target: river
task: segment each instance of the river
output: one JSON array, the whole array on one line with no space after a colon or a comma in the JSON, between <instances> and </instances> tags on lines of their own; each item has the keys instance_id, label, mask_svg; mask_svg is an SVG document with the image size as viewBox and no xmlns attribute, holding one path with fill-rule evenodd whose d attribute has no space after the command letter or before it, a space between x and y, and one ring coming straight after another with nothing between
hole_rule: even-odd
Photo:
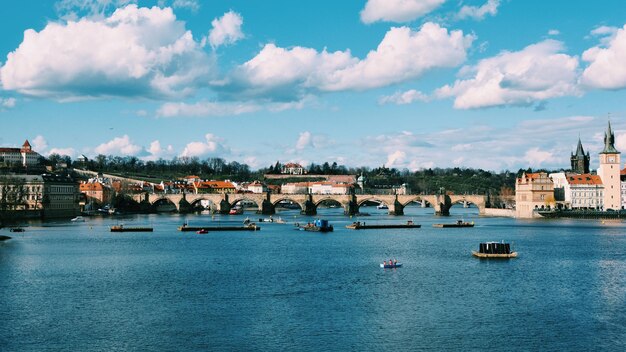
<instances>
[{"instance_id":1,"label":"river","mask_svg":"<svg viewBox=\"0 0 626 352\"><path fill-rule=\"evenodd\" d=\"M237 216L185 215L143 215L87 219L83 224L65 220L30 224L24 233L10 233L4 228L0 233L14 238L0 244L0 351L113 351L296 350L301 351L356 350L389 351L420 350L569 351L624 350L626 346L626 222L566 220L525 221L506 218L479 218L477 208L452 207L450 218L434 217L430 208L408 206L403 217L392 217L373 207L361 208L372 216L358 218L367 223L396 223L411 220L422 225L421 229L349 230L344 226L356 220L343 216L340 208L321 209L318 216L330 220L336 231L326 234L295 231L292 224L261 223L261 232L217 232L204 235L176 230L185 221L191 226L213 223L238 224L247 216L253 219L265 217L251 213ZM509 241L520 257L509 260L479 260L470 255L480 241ZM127 226L153 226L154 233L111 233L108 226L123 223ZM476 222L475 228L432 228L433 223L462 219ZM290 210L274 215L291 222L313 220ZM396 257L404 266L397 269L380 269L379 262Z\"/></svg>"}]
</instances>

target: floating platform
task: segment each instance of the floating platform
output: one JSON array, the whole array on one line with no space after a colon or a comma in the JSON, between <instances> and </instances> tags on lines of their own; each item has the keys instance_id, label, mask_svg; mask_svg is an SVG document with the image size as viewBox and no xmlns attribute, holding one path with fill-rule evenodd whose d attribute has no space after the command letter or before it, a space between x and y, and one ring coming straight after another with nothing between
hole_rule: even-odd
<instances>
[{"instance_id":1,"label":"floating platform","mask_svg":"<svg viewBox=\"0 0 626 352\"><path fill-rule=\"evenodd\" d=\"M178 227L178 231L187 232L193 231L195 232L205 230L209 232L218 231L257 231L261 229L261 227L254 224L243 226L185 226L185 225Z\"/></svg>"},{"instance_id":2,"label":"floating platform","mask_svg":"<svg viewBox=\"0 0 626 352\"><path fill-rule=\"evenodd\" d=\"M402 224L380 224L366 225L360 222L355 222L352 224L346 226L346 228L355 230L368 229L404 229L421 228L421 224L415 224L411 221L406 222L408 223Z\"/></svg>"},{"instance_id":3,"label":"floating platform","mask_svg":"<svg viewBox=\"0 0 626 352\"><path fill-rule=\"evenodd\" d=\"M151 227L128 227L121 225L117 225L119 226L111 226L110 229L111 232L153 232L153 228Z\"/></svg>"},{"instance_id":4,"label":"floating platform","mask_svg":"<svg viewBox=\"0 0 626 352\"><path fill-rule=\"evenodd\" d=\"M438 228L450 228L469 227L474 227L474 222L464 222L460 220L455 223L447 224L434 224L431 226Z\"/></svg>"},{"instance_id":5,"label":"floating platform","mask_svg":"<svg viewBox=\"0 0 626 352\"><path fill-rule=\"evenodd\" d=\"M472 255L479 258L484 259L502 259L517 258L517 252L512 252L511 247L509 243L499 242L484 242L479 244L479 251L472 251Z\"/></svg>"}]
</instances>

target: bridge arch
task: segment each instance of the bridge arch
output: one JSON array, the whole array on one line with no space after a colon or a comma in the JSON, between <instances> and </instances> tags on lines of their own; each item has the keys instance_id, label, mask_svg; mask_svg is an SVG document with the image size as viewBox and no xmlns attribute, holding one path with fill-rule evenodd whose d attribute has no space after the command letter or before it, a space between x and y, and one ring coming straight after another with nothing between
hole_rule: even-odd
<instances>
[{"instance_id":1,"label":"bridge arch","mask_svg":"<svg viewBox=\"0 0 626 352\"><path fill-rule=\"evenodd\" d=\"M151 203L153 210L157 211L177 211L178 209L178 205L173 202L172 200L166 197L160 197Z\"/></svg>"},{"instance_id":2,"label":"bridge arch","mask_svg":"<svg viewBox=\"0 0 626 352\"><path fill-rule=\"evenodd\" d=\"M303 206L299 200L295 197L294 196L284 195L285 196L280 196L272 199L272 205L275 207L279 207L281 202L290 202L290 204L293 204L298 205L301 211L303 208Z\"/></svg>"}]
</instances>

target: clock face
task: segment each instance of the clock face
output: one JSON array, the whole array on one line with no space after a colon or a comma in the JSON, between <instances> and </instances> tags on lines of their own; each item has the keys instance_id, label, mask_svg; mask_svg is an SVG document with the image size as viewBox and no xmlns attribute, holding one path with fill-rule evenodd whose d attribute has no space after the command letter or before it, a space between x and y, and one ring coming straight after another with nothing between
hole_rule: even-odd
<instances>
[{"instance_id":1,"label":"clock face","mask_svg":"<svg viewBox=\"0 0 626 352\"><path fill-rule=\"evenodd\" d=\"M615 162L615 157L611 156L609 158L608 156L608 161L611 162Z\"/></svg>"}]
</instances>

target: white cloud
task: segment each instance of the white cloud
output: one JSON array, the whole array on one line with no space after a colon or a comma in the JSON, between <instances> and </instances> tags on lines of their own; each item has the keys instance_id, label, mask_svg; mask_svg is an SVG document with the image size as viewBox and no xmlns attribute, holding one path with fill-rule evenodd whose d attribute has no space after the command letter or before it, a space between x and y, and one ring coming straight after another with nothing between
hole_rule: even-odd
<instances>
[{"instance_id":1,"label":"white cloud","mask_svg":"<svg viewBox=\"0 0 626 352\"><path fill-rule=\"evenodd\" d=\"M143 157L142 160L153 161L157 160L161 158L168 159L172 158L175 154L173 147L169 145L163 149L159 140L154 140L147 149L148 155Z\"/></svg>"},{"instance_id":2,"label":"white cloud","mask_svg":"<svg viewBox=\"0 0 626 352\"><path fill-rule=\"evenodd\" d=\"M11 97L9 98L0 98L0 107L3 108L11 108L15 107L17 102L16 98Z\"/></svg>"},{"instance_id":3,"label":"white cloud","mask_svg":"<svg viewBox=\"0 0 626 352\"><path fill-rule=\"evenodd\" d=\"M554 162L554 156L552 152L543 150L537 147L535 147L526 151L524 158L528 163L529 166L534 168L539 167L544 164L550 162Z\"/></svg>"},{"instance_id":4,"label":"white cloud","mask_svg":"<svg viewBox=\"0 0 626 352\"><path fill-rule=\"evenodd\" d=\"M413 89L403 92L398 92L392 95L386 96L381 97L379 101L380 104L387 104L391 103L400 105L409 104L414 103L412 102L419 101L426 102L430 100L428 96L421 92Z\"/></svg>"},{"instance_id":5,"label":"white cloud","mask_svg":"<svg viewBox=\"0 0 626 352\"><path fill-rule=\"evenodd\" d=\"M39 135L32 139L31 142L32 148L36 151L43 152L47 149L48 145L48 144L46 140L43 136Z\"/></svg>"},{"instance_id":6,"label":"white cloud","mask_svg":"<svg viewBox=\"0 0 626 352\"><path fill-rule=\"evenodd\" d=\"M600 27L593 31L592 34L599 35L609 35L606 41L585 51L582 56L583 60L589 63L588 67L584 71L582 75L582 83L591 88L608 89L622 89L626 87L626 25L623 27L614 31L609 27Z\"/></svg>"},{"instance_id":7,"label":"white cloud","mask_svg":"<svg viewBox=\"0 0 626 352\"><path fill-rule=\"evenodd\" d=\"M77 154L76 150L75 149L70 147L71 148L51 148L47 155L56 154L63 156L69 156L70 158L74 158Z\"/></svg>"},{"instance_id":8,"label":"white cloud","mask_svg":"<svg viewBox=\"0 0 626 352\"><path fill-rule=\"evenodd\" d=\"M101 144L94 149L97 154L109 155L113 155L134 156L139 155L144 149L140 146L133 144L128 135L125 135L121 137L117 137L110 141L105 143Z\"/></svg>"},{"instance_id":9,"label":"white cloud","mask_svg":"<svg viewBox=\"0 0 626 352\"><path fill-rule=\"evenodd\" d=\"M209 42L214 49L222 45L232 44L239 40L244 38L244 35L241 29L243 23L243 19L241 15L230 10L217 20L217 18L212 21L213 28L210 30L208 38Z\"/></svg>"},{"instance_id":10,"label":"white cloud","mask_svg":"<svg viewBox=\"0 0 626 352\"><path fill-rule=\"evenodd\" d=\"M300 133L299 137L296 143L296 149L301 150L307 147L311 147L313 144L312 138L312 134L308 131L307 131Z\"/></svg>"},{"instance_id":11,"label":"white cloud","mask_svg":"<svg viewBox=\"0 0 626 352\"><path fill-rule=\"evenodd\" d=\"M368 24L379 21L400 22L408 22L423 16L434 10L446 1L444 0L368 0L364 8L360 13L361 21Z\"/></svg>"},{"instance_id":12,"label":"white cloud","mask_svg":"<svg viewBox=\"0 0 626 352\"><path fill-rule=\"evenodd\" d=\"M463 5L458 14L458 17L462 19L467 18L472 18L479 21L484 19L488 15L496 16L498 8L500 4L500 0L488 0L485 4L479 7L473 6Z\"/></svg>"},{"instance_id":13,"label":"white cloud","mask_svg":"<svg viewBox=\"0 0 626 352\"><path fill-rule=\"evenodd\" d=\"M199 10L200 6L198 0L176 0L172 3L172 7L177 8L185 8L195 12Z\"/></svg>"},{"instance_id":14,"label":"white cloud","mask_svg":"<svg viewBox=\"0 0 626 352\"><path fill-rule=\"evenodd\" d=\"M404 164L406 157L406 153L403 151L397 150L392 153L388 155L387 160L385 164L385 166L391 168L396 167L400 167Z\"/></svg>"},{"instance_id":15,"label":"white cloud","mask_svg":"<svg viewBox=\"0 0 626 352\"><path fill-rule=\"evenodd\" d=\"M221 155L225 153L229 152L229 148L227 148L225 144L223 139L212 134L209 133L205 135L205 141L201 142L191 142L187 144L180 156L185 157L203 157Z\"/></svg>"},{"instance_id":16,"label":"white cloud","mask_svg":"<svg viewBox=\"0 0 626 352\"><path fill-rule=\"evenodd\" d=\"M503 52L494 57L481 60L476 66L462 68L461 75L471 76L466 79L459 79L451 86L447 85L437 90L436 95L440 97L455 97L454 107L460 109L466 109L508 105L528 105L551 98L572 95L577 95L581 94L578 84L578 58L562 53L564 49L562 42L551 40L547 40L536 44L530 45L518 52Z\"/></svg>"},{"instance_id":17,"label":"white cloud","mask_svg":"<svg viewBox=\"0 0 626 352\"><path fill-rule=\"evenodd\" d=\"M257 56L237 68L226 82L220 87L216 87L222 94L234 96L233 91L240 98L241 96L264 97L275 100L293 100L316 91L362 90L381 87L414 79L431 69L458 66L466 60L466 52L475 38L471 35L463 35L463 31L451 31L430 22L423 25L418 32L407 27L391 28L375 50L370 51L365 59L354 58L349 51L338 51L330 53L325 50L319 53L314 49L299 47L288 49L278 47L273 44L267 44Z\"/></svg>"},{"instance_id":18,"label":"white cloud","mask_svg":"<svg viewBox=\"0 0 626 352\"><path fill-rule=\"evenodd\" d=\"M23 41L16 50L8 54L7 61L0 69L0 82L3 89L17 91L26 95L57 98L61 100L111 96L160 98L189 94L203 81L209 79L213 70L212 60L193 39L191 32L187 31L183 22L178 21L170 8L139 8L135 5L129 5L102 19L88 18L62 23L50 22L40 33L32 29L25 30Z\"/></svg>"},{"instance_id":19,"label":"white cloud","mask_svg":"<svg viewBox=\"0 0 626 352\"><path fill-rule=\"evenodd\" d=\"M106 16L107 12L131 4L136 4L138 0L60 0L55 3L55 8L58 15L62 18L68 20L75 20L78 18L85 16L89 17L102 18Z\"/></svg>"},{"instance_id":20,"label":"white cloud","mask_svg":"<svg viewBox=\"0 0 626 352\"><path fill-rule=\"evenodd\" d=\"M548 35L553 36L558 36L560 33L560 31L556 29L552 29L548 31Z\"/></svg>"},{"instance_id":21,"label":"white cloud","mask_svg":"<svg viewBox=\"0 0 626 352\"><path fill-rule=\"evenodd\" d=\"M291 109L301 109L305 106L306 99L296 102L278 103L256 102L252 101L246 102L199 102L191 104L185 103L165 103L156 111L156 116L161 117L196 116L201 116L205 117L214 116L233 116L265 110L272 112L278 112Z\"/></svg>"}]
</instances>

